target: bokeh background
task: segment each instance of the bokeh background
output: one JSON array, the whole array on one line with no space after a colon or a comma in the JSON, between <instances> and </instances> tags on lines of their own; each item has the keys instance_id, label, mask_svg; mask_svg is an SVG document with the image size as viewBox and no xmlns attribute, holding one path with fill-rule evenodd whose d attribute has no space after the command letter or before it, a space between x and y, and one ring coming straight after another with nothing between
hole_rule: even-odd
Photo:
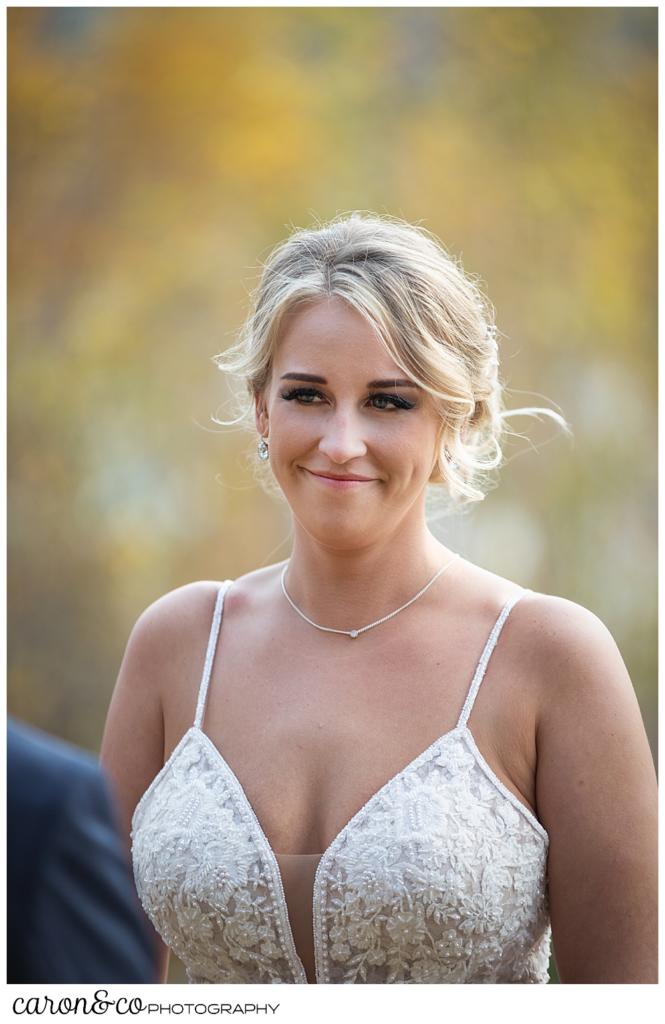
<instances>
[{"instance_id":1,"label":"bokeh background","mask_svg":"<svg viewBox=\"0 0 665 1024\"><path fill-rule=\"evenodd\" d=\"M229 413L229 391L210 358L233 342L267 252L293 228L357 208L402 217L434 231L472 274L479 276L497 311L509 405L549 404L563 412L574 433L571 441L552 422L516 419L499 487L469 513L436 520L432 529L468 558L534 589L567 597L594 610L613 632L631 674L655 755L656 723L656 500L657 10L645 8L77 8L9 9L9 712L96 752L127 635L141 610L166 591L197 578L225 579L287 557L290 541L288 510L256 487L251 466L255 438L210 420Z\"/></svg>"}]
</instances>

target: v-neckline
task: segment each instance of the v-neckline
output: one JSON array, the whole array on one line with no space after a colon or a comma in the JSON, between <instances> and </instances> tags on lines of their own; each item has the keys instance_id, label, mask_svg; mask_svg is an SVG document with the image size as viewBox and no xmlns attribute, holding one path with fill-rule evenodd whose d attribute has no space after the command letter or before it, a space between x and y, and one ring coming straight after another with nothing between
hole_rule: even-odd
<instances>
[{"instance_id":1,"label":"v-neckline","mask_svg":"<svg viewBox=\"0 0 665 1024\"><path fill-rule=\"evenodd\" d=\"M535 815L495 774L478 748L466 723L458 721L457 725L442 734L380 786L343 826L319 857L312 888L312 931L314 946L315 983L325 983L321 976L324 951L319 893L322 867L358 820L396 781L415 769L431 755L439 745L456 736L462 738L478 767L502 794L526 819L548 848L550 836ZM140 810L173 762L192 736L198 736L220 766L235 793L238 803L253 826L277 890L278 901L277 907L284 948L297 984L310 984L304 965L296 949L279 862L241 782L216 745L200 726L194 724L183 735L139 801L132 816L132 834L137 823Z\"/></svg>"},{"instance_id":2,"label":"v-neckline","mask_svg":"<svg viewBox=\"0 0 665 1024\"><path fill-rule=\"evenodd\" d=\"M467 725L468 719L489 660L505 620L513 606L527 591L523 590L519 595L506 601L488 637L474 674L457 724L437 738L379 787L343 826L320 856L314 878L312 895L315 983L322 983L321 971L324 949L321 925L321 907L318 899L322 867L356 822L396 781L420 765L444 741L455 736L464 737L476 763L483 772L530 822L548 844L549 838L545 830L532 813L496 776L478 749ZM221 766L236 793L240 804L253 824L262 847L279 895L278 914L285 948L296 983L309 984L304 965L296 950L281 873L278 860L241 782L218 748L201 726L203 719L208 686L220 628L225 594L233 581L227 580L218 590L202 679L200 686L194 723L181 738L169 757L136 806L132 819L132 830L139 809L182 747L193 734L199 736Z\"/></svg>"},{"instance_id":3,"label":"v-neckline","mask_svg":"<svg viewBox=\"0 0 665 1024\"><path fill-rule=\"evenodd\" d=\"M277 856L262 826L243 785L214 742L200 726L193 724L182 739L194 733L199 736L225 771L244 807L255 827L278 889L280 902L279 910L292 969L298 983L309 984L304 965L296 949L281 872ZM392 784L415 768L429 756L439 744L456 735L466 735L469 731L466 725L459 722L441 735L394 774L374 792L341 828L319 857L313 883L312 904L312 926L314 945L315 983L320 984L320 961L323 945L321 935L320 903L317 898L322 866L360 816L387 791ZM178 743L164 767L168 764L182 743Z\"/></svg>"}]
</instances>

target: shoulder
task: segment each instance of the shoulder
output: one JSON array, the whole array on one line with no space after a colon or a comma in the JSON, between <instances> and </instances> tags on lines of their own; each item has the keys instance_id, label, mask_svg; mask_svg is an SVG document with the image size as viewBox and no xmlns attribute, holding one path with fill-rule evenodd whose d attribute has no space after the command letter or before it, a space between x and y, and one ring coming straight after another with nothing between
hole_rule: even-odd
<instances>
[{"instance_id":1,"label":"shoulder","mask_svg":"<svg viewBox=\"0 0 665 1024\"><path fill-rule=\"evenodd\" d=\"M156 599L140 614L135 627L142 631L148 631L161 628L176 628L186 626L208 609L212 612L222 581L206 581L191 582L170 591Z\"/></svg>"},{"instance_id":2,"label":"shoulder","mask_svg":"<svg viewBox=\"0 0 665 1024\"><path fill-rule=\"evenodd\" d=\"M253 619L255 615L263 616L267 614L280 591L280 578L282 571L287 563L287 560L273 564L249 572L233 580L226 594L224 604L224 615L233 617L248 616Z\"/></svg>"},{"instance_id":3,"label":"shoulder","mask_svg":"<svg viewBox=\"0 0 665 1024\"><path fill-rule=\"evenodd\" d=\"M534 667L541 684L546 706L562 697L594 699L607 694L608 690L632 691L632 686L622 657L615 640L605 623L591 610L570 600L558 596L529 592L523 596L514 610L515 624L519 626L520 640L530 664Z\"/></svg>"},{"instance_id":4,"label":"shoulder","mask_svg":"<svg viewBox=\"0 0 665 1024\"><path fill-rule=\"evenodd\" d=\"M505 646L513 668L523 667L528 676L561 682L570 675L575 676L583 664L620 658L617 646L609 630L596 614L579 604L561 597L529 590L518 583L468 563L457 600L469 618L476 614L485 622L494 622L502 609L509 605L509 613L504 621L502 632L509 641Z\"/></svg>"},{"instance_id":5,"label":"shoulder","mask_svg":"<svg viewBox=\"0 0 665 1024\"><path fill-rule=\"evenodd\" d=\"M168 661L181 649L185 640L195 641L203 635L208 636L217 597L222 583L218 581L196 581L184 585L166 593L147 606L137 619L131 633L128 647L134 658L152 664L155 658L161 663Z\"/></svg>"},{"instance_id":6,"label":"shoulder","mask_svg":"<svg viewBox=\"0 0 665 1024\"><path fill-rule=\"evenodd\" d=\"M165 632L172 636L196 630L203 621L209 630L218 593L224 582L207 580L188 583L161 596L145 609L139 617L134 628L135 633L148 637ZM264 601L272 597L279 586L279 575L286 562L281 562L254 570L227 582L224 604L225 613L232 610L254 610Z\"/></svg>"},{"instance_id":7,"label":"shoulder","mask_svg":"<svg viewBox=\"0 0 665 1024\"><path fill-rule=\"evenodd\" d=\"M504 663L511 674L523 681L539 725L579 713L593 714L599 704L636 709L637 703L633 687L619 649L610 631L597 614L582 605L562 597L528 590L516 583L473 565L466 576L472 587L467 591L473 599L468 606L484 609L482 613L489 622L507 601L515 601L502 627L502 647Z\"/></svg>"},{"instance_id":8,"label":"shoulder","mask_svg":"<svg viewBox=\"0 0 665 1024\"><path fill-rule=\"evenodd\" d=\"M177 588L162 595L145 608L135 621L127 642L116 686L116 695L133 694L128 706L130 715L134 716L148 704L161 709L166 693L182 689L182 681L195 679L203 664L218 594L222 583L218 581L196 581ZM119 707L126 705L115 697L115 704ZM161 722L161 710L153 712ZM134 706L140 700L141 708Z\"/></svg>"},{"instance_id":9,"label":"shoulder","mask_svg":"<svg viewBox=\"0 0 665 1024\"><path fill-rule=\"evenodd\" d=\"M7 736L8 770L11 779L15 778L18 785L24 785L34 797L42 796L50 801L55 791L63 791L74 782L99 783L101 776L96 760L92 754L65 741L28 725L9 719ZM34 785L38 780L39 786Z\"/></svg>"},{"instance_id":10,"label":"shoulder","mask_svg":"<svg viewBox=\"0 0 665 1024\"><path fill-rule=\"evenodd\" d=\"M160 677L165 670L169 674L187 667L192 657L197 658L207 644L219 591L226 584L224 598L224 617L261 614L279 587L279 575L285 563L283 562L250 572L231 581L202 580L191 582L170 591L159 597L142 611L132 628L125 656L140 673Z\"/></svg>"},{"instance_id":11,"label":"shoulder","mask_svg":"<svg viewBox=\"0 0 665 1024\"><path fill-rule=\"evenodd\" d=\"M612 639L608 629L597 615L587 608L571 600L558 596L536 592L528 590L518 603L524 620L528 621L530 629L536 633L540 643L548 642L556 646L563 641L572 642L575 647L575 641L589 642L594 640L599 641L601 637Z\"/></svg>"},{"instance_id":12,"label":"shoulder","mask_svg":"<svg viewBox=\"0 0 665 1024\"><path fill-rule=\"evenodd\" d=\"M60 823L79 807L91 808L98 817L102 811L111 821L111 813L106 780L95 757L91 754L65 741L18 722L9 720L7 733L8 795L8 853L10 870L17 882L35 869L54 833L59 831Z\"/></svg>"},{"instance_id":13,"label":"shoulder","mask_svg":"<svg viewBox=\"0 0 665 1024\"><path fill-rule=\"evenodd\" d=\"M590 610L570 600L550 595L530 593L523 596L515 608L514 637L520 663L533 689L539 759L541 765L549 754L556 760L571 757L571 745L576 744L589 755L595 744L614 744L620 740L628 746L643 745L644 727L636 692L616 641L603 621Z\"/></svg>"}]
</instances>

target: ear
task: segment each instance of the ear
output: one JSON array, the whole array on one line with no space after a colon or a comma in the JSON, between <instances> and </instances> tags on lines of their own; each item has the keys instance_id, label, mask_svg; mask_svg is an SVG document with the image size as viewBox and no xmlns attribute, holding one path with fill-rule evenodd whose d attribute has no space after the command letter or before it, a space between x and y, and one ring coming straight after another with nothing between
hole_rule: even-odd
<instances>
[{"instance_id":1,"label":"ear","mask_svg":"<svg viewBox=\"0 0 665 1024\"><path fill-rule=\"evenodd\" d=\"M269 430L269 420L264 393L255 394L254 403L255 422L258 433L263 437L267 437Z\"/></svg>"}]
</instances>

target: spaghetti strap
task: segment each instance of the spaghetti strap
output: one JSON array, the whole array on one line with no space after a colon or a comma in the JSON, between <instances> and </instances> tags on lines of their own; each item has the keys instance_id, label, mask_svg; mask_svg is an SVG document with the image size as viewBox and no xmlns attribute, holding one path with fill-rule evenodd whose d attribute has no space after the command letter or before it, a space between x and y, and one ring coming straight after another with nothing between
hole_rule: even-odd
<instances>
[{"instance_id":1,"label":"spaghetti strap","mask_svg":"<svg viewBox=\"0 0 665 1024\"><path fill-rule=\"evenodd\" d=\"M490 633L479 661L457 724L457 728L465 726L473 708L477 694L485 674L489 660L498 640L504 624L512 608L524 595L533 592L528 589L523 589L507 601L503 607L495 624Z\"/></svg>"},{"instance_id":2,"label":"spaghetti strap","mask_svg":"<svg viewBox=\"0 0 665 1024\"><path fill-rule=\"evenodd\" d=\"M194 722L194 726L199 729L201 728L209 682L220 629L225 594L233 581L227 579L219 587L216 599L202 677L199 690Z\"/></svg>"}]
</instances>

